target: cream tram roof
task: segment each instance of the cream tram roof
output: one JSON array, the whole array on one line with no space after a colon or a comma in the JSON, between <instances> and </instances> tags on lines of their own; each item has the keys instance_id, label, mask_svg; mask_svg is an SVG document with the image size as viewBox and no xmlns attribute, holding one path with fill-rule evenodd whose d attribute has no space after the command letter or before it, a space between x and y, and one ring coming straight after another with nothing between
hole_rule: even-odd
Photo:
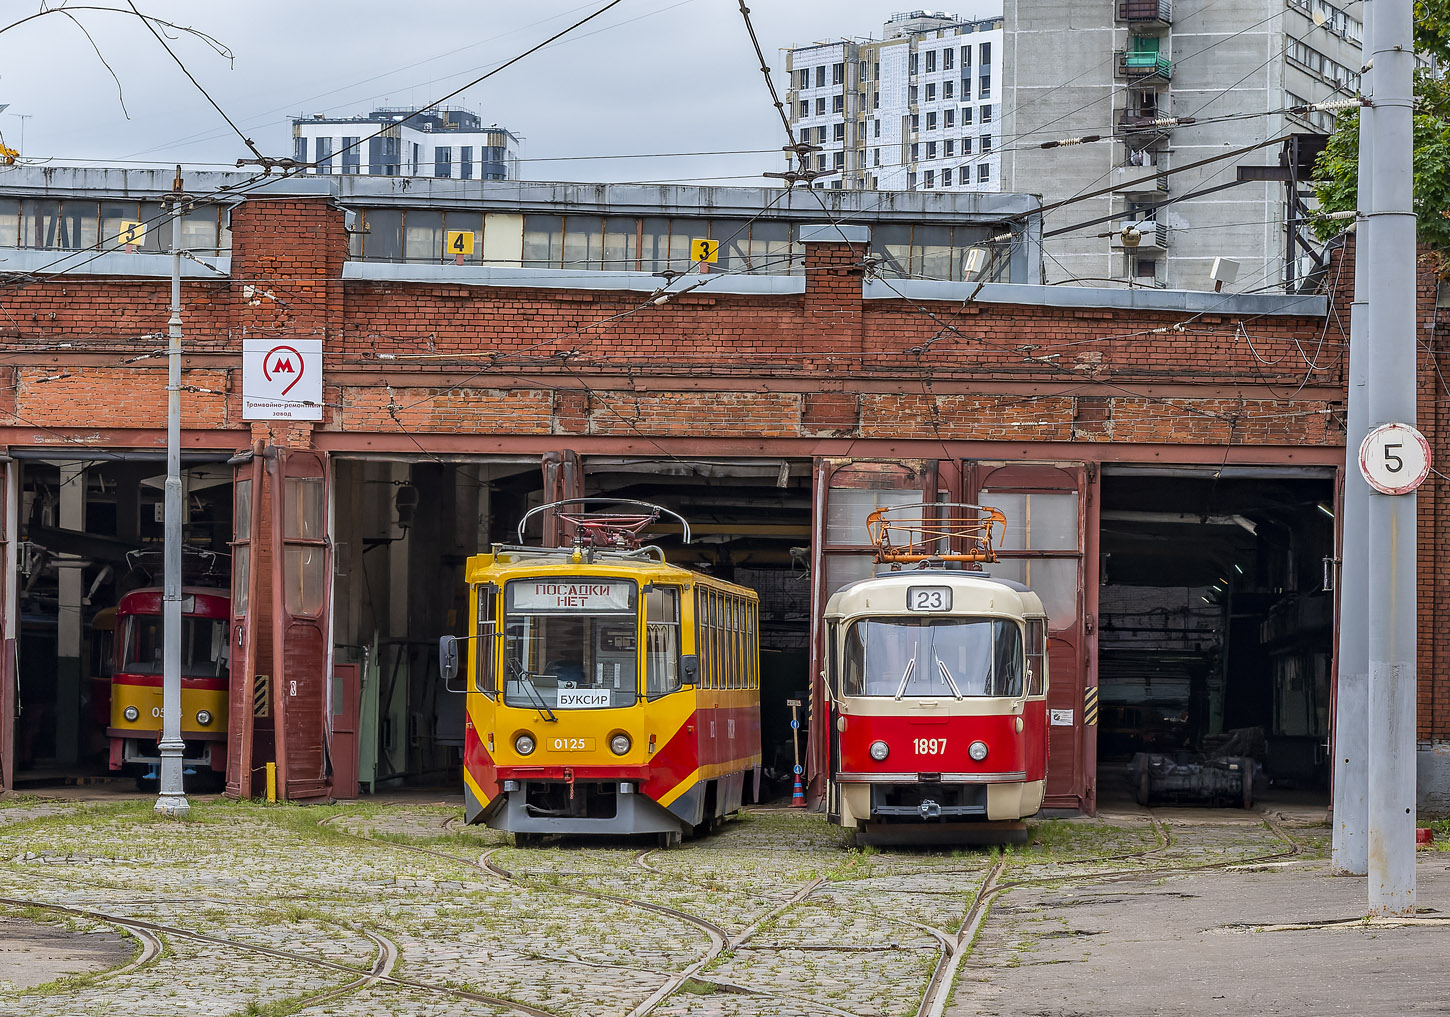
<instances>
[{"instance_id":1,"label":"cream tram roof","mask_svg":"<svg viewBox=\"0 0 1450 1017\"><path fill-rule=\"evenodd\" d=\"M834 619L864 614L922 614L908 610L907 602L908 590L914 587L950 587L952 591L952 615L979 613L1004 616L1045 615L1041 599L1026 586L1011 580L991 577L981 573L952 570L912 570L885 573L849 584L832 595L826 605L825 618Z\"/></svg>"}]
</instances>

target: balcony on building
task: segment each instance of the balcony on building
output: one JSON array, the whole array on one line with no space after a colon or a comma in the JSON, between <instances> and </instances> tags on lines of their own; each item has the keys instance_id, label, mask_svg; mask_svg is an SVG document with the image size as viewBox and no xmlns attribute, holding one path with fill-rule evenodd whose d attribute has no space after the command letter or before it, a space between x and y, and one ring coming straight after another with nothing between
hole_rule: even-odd
<instances>
[{"instance_id":1,"label":"balcony on building","mask_svg":"<svg viewBox=\"0 0 1450 1017\"><path fill-rule=\"evenodd\" d=\"M1117 0L1117 21L1129 24L1135 28L1166 28L1172 25L1172 0Z\"/></svg>"},{"instance_id":2,"label":"balcony on building","mask_svg":"<svg viewBox=\"0 0 1450 1017\"><path fill-rule=\"evenodd\" d=\"M1168 229L1165 225L1148 220L1137 221L1125 220L1118 223L1118 228L1111 235L1113 249L1135 252L1141 257L1145 256L1152 257L1166 254L1168 247Z\"/></svg>"},{"instance_id":3,"label":"balcony on building","mask_svg":"<svg viewBox=\"0 0 1450 1017\"><path fill-rule=\"evenodd\" d=\"M1112 171L1111 183L1114 193L1126 196L1142 195L1152 199L1160 198L1168 193L1170 185L1167 154L1149 149L1131 152L1123 165L1115 166Z\"/></svg>"},{"instance_id":4,"label":"balcony on building","mask_svg":"<svg viewBox=\"0 0 1450 1017\"><path fill-rule=\"evenodd\" d=\"M1171 80L1172 68L1171 60L1160 53L1156 45L1150 48L1141 46L1137 48L1131 48L1117 53L1118 76L1134 80L1154 79ZM1143 38L1134 41L1140 43L1158 40Z\"/></svg>"},{"instance_id":5,"label":"balcony on building","mask_svg":"<svg viewBox=\"0 0 1450 1017\"><path fill-rule=\"evenodd\" d=\"M1116 110L1114 118L1115 134L1126 139L1137 139L1141 144L1146 136L1168 136L1174 129L1176 124L1165 93L1161 98L1154 97L1152 101L1138 102Z\"/></svg>"}]
</instances>

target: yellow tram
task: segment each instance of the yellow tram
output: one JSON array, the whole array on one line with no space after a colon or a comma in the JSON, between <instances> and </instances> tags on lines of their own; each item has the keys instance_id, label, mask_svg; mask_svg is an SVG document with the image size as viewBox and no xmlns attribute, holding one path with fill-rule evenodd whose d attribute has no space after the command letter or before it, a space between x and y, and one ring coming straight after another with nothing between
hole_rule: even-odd
<instances>
[{"instance_id":1,"label":"yellow tram","mask_svg":"<svg viewBox=\"0 0 1450 1017\"><path fill-rule=\"evenodd\" d=\"M499 545L467 561L471 626L466 672L462 670L457 636L442 637L439 668L452 689L467 694L463 777L467 821L513 832L519 844L552 834L656 834L666 845L738 811L746 795L758 796L761 764L757 595L749 589L671 564L658 547L640 544L641 535L665 513L679 520L689 541L688 522L659 506L608 499L612 512L590 510L600 499L574 499L534 508L519 524L519 545ZM552 510L574 537L563 547L527 547L522 540L530 517Z\"/></svg>"}]
</instances>

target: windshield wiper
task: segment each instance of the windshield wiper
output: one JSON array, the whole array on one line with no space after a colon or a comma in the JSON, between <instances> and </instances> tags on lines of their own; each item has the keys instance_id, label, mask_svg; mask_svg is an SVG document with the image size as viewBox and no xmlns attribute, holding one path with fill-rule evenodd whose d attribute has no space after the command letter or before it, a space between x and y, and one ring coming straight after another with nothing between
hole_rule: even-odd
<instances>
[{"instance_id":1,"label":"windshield wiper","mask_svg":"<svg viewBox=\"0 0 1450 1017\"><path fill-rule=\"evenodd\" d=\"M962 695L944 663L939 659L937 659L938 666L943 677L955 698L959 700L964 699Z\"/></svg>"},{"instance_id":2,"label":"windshield wiper","mask_svg":"<svg viewBox=\"0 0 1450 1017\"><path fill-rule=\"evenodd\" d=\"M898 700L902 699L915 668L915 658L913 657L908 662L905 669L897 692L894 698Z\"/></svg>"},{"instance_id":3,"label":"windshield wiper","mask_svg":"<svg viewBox=\"0 0 1450 1017\"><path fill-rule=\"evenodd\" d=\"M534 674L526 669L516 660L510 660L509 663L513 669L520 684L528 690L528 694L536 701L535 709L546 722L557 722L557 718L544 701L542 696L532 682Z\"/></svg>"}]
</instances>

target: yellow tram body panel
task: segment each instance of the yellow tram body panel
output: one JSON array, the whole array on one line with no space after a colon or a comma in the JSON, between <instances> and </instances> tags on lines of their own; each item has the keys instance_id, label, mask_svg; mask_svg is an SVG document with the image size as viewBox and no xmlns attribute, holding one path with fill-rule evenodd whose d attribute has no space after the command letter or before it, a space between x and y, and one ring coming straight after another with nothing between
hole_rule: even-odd
<instances>
[{"instance_id":1,"label":"yellow tram body panel","mask_svg":"<svg viewBox=\"0 0 1450 1017\"><path fill-rule=\"evenodd\" d=\"M569 550L484 553L469 559L466 576L471 588L464 774L469 820L519 832L679 833L739 807L746 773L761 766L757 601L753 591L651 558L610 555L594 562L576 560ZM571 664L550 664L540 673L517 670L532 641L548 643L529 626L545 628L551 619L604 619L587 639L574 681L563 677ZM689 684L686 673L692 660L698 664L697 684ZM613 614L589 614L589 605L609 607ZM537 613L507 609L509 598ZM555 597L553 617L540 604Z\"/></svg>"}]
</instances>

